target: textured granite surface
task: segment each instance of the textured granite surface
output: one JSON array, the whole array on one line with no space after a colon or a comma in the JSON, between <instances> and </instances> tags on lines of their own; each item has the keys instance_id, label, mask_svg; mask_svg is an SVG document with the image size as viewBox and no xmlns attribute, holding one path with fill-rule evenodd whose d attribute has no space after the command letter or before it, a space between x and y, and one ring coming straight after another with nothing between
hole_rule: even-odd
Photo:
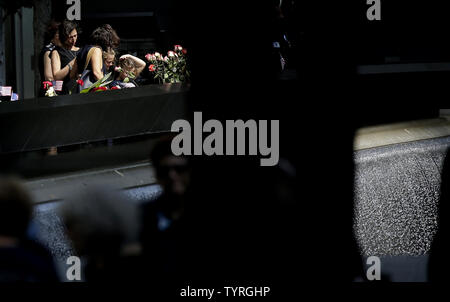
<instances>
[{"instance_id":1,"label":"textured granite surface","mask_svg":"<svg viewBox=\"0 0 450 302\"><path fill-rule=\"evenodd\" d=\"M355 231L363 255L402 255L417 256L426 254L429 250L437 225L437 214L440 190L440 176L447 149L450 145L450 137L387 146L355 152L356 171L355 176Z\"/></svg>"}]
</instances>

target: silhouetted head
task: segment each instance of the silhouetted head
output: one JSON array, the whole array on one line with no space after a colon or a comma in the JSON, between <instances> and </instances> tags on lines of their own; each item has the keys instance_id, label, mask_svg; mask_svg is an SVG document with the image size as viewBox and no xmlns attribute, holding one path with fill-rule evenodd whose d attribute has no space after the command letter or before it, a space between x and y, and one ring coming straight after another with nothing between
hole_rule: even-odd
<instances>
[{"instance_id":1,"label":"silhouetted head","mask_svg":"<svg viewBox=\"0 0 450 302\"><path fill-rule=\"evenodd\" d=\"M64 202L60 209L61 216L66 227L67 233L72 242L75 249L78 254L89 258L100 259L107 259L117 257L126 246L128 244L132 244L136 239L138 226L139 227L135 205L120 191L107 187L99 186L81 192L77 192L71 195L66 202Z\"/></svg>"},{"instance_id":2,"label":"silhouetted head","mask_svg":"<svg viewBox=\"0 0 450 302\"><path fill-rule=\"evenodd\" d=\"M157 178L165 193L170 195L181 196L185 194L190 184L190 168L188 158L181 156L175 156L171 149L171 138L164 138L156 144L150 155L150 159L155 169Z\"/></svg>"},{"instance_id":3,"label":"silhouetted head","mask_svg":"<svg viewBox=\"0 0 450 302\"><path fill-rule=\"evenodd\" d=\"M44 40L44 44L47 44L51 42L55 45L60 46L61 44L59 37L59 28L61 24L62 23L52 20L49 24L45 33Z\"/></svg>"},{"instance_id":4,"label":"silhouetted head","mask_svg":"<svg viewBox=\"0 0 450 302\"><path fill-rule=\"evenodd\" d=\"M13 178L0 177L0 236L12 237L14 238L21 239L26 236L27 229L33 213L32 200L24 186L17 180Z\"/></svg>"}]
</instances>

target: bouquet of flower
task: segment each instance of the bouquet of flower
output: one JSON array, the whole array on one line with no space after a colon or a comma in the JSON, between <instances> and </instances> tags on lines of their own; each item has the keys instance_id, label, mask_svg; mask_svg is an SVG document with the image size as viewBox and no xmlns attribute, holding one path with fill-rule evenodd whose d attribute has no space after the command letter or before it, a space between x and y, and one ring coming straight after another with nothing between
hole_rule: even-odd
<instances>
[{"instance_id":1,"label":"bouquet of flower","mask_svg":"<svg viewBox=\"0 0 450 302\"><path fill-rule=\"evenodd\" d=\"M57 96L57 94L54 89L52 82L48 81L44 81L43 84L43 89L46 90L45 96L49 97L53 97Z\"/></svg>"},{"instance_id":2,"label":"bouquet of flower","mask_svg":"<svg viewBox=\"0 0 450 302\"><path fill-rule=\"evenodd\" d=\"M111 80L107 80L111 77L112 73L110 72L101 79L96 82L87 88L84 89L79 92L82 93L88 93L92 91L93 92L104 91L108 90L107 85L108 85L113 81ZM77 84L82 86L83 84L81 79L77 81Z\"/></svg>"},{"instance_id":3,"label":"bouquet of flower","mask_svg":"<svg viewBox=\"0 0 450 302\"><path fill-rule=\"evenodd\" d=\"M190 79L190 73L187 66L186 57L187 51L183 47L179 45L175 45L173 51L168 51L167 55L163 57L160 53L156 52L153 54L148 54L145 56L146 60L150 62L149 71L153 73L155 79L158 79L159 83L180 83Z\"/></svg>"}]
</instances>

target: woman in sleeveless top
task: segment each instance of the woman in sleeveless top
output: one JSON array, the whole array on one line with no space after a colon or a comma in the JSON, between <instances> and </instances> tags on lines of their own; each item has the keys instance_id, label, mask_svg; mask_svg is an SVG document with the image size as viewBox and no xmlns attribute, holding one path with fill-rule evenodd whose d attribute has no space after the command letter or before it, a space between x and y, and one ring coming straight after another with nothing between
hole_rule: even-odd
<instances>
[{"instance_id":1,"label":"woman in sleeveless top","mask_svg":"<svg viewBox=\"0 0 450 302\"><path fill-rule=\"evenodd\" d=\"M80 51L77 56L76 64L77 72L81 75L86 70L91 71L90 76L90 81L93 83L103 78L105 74L106 70L103 60L103 52L99 46L91 45L85 45ZM92 53L91 57L87 65L85 64L88 59L88 54L91 49L94 49Z\"/></svg>"},{"instance_id":2,"label":"woman in sleeveless top","mask_svg":"<svg viewBox=\"0 0 450 302\"><path fill-rule=\"evenodd\" d=\"M110 25L106 24L94 30L90 37L90 44L82 48L77 57L76 63L77 67L77 73L82 74L86 65L88 54L91 49L95 48L89 61L86 70L92 71L92 76L91 81L95 82L103 78L108 68L107 64L104 64L104 54L110 53L113 49L119 47L120 39L114 29Z\"/></svg>"},{"instance_id":3,"label":"woman in sleeveless top","mask_svg":"<svg viewBox=\"0 0 450 302\"><path fill-rule=\"evenodd\" d=\"M75 86L76 80L76 72L73 67L80 48L76 47L75 45L77 41L78 33L77 25L75 23L65 20L59 28L59 36L63 47L58 47L51 53L53 75L55 80L63 80L63 89L62 94L68 94L71 89Z\"/></svg>"}]
</instances>

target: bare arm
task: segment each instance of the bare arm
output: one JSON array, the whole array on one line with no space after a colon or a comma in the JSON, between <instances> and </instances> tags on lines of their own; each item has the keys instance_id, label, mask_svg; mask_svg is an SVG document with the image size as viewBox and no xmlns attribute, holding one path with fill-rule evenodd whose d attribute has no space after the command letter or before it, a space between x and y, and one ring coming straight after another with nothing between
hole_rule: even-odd
<instances>
[{"instance_id":1,"label":"bare arm","mask_svg":"<svg viewBox=\"0 0 450 302\"><path fill-rule=\"evenodd\" d=\"M44 54L44 80L47 81L52 81L54 80L52 68L52 62L50 56L50 51L46 51Z\"/></svg>"},{"instance_id":2,"label":"bare arm","mask_svg":"<svg viewBox=\"0 0 450 302\"><path fill-rule=\"evenodd\" d=\"M142 72L146 65L146 64L144 61L137 57L133 56L129 54L128 54L120 56L120 59L125 58L127 57L131 59L135 62L136 66L136 73L137 71L136 77L138 77L141 72Z\"/></svg>"},{"instance_id":3,"label":"bare arm","mask_svg":"<svg viewBox=\"0 0 450 302\"><path fill-rule=\"evenodd\" d=\"M61 64L60 57L57 51L53 51L51 56L51 60L53 75L55 80L64 80L64 79L70 72L69 64L71 66L75 65L74 64L76 59L74 59L61 69Z\"/></svg>"},{"instance_id":4,"label":"bare arm","mask_svg":"<svg viewBox=\"0 0 450 302\"><path fill-rule=\"evenodd\" d=\"M91 58L91 61L92 71L97 80L99 80L103 78L104 76L102 69L103 65L103 59L102 50L99 48L95 48L95 49Z\"/></svg>"},{"instance_id":5,"label":"bare arm","mask_svg":"<svg viewBox=\"0 0 450 302\"><path fill-rule=\"evenodd\" d=\"M75 60L72 66L73 66L72 70L70 72L70 78L73 79L78 79L79 77L78 71L78 67L77 60Z\"/></svg>"}]
</instances>

